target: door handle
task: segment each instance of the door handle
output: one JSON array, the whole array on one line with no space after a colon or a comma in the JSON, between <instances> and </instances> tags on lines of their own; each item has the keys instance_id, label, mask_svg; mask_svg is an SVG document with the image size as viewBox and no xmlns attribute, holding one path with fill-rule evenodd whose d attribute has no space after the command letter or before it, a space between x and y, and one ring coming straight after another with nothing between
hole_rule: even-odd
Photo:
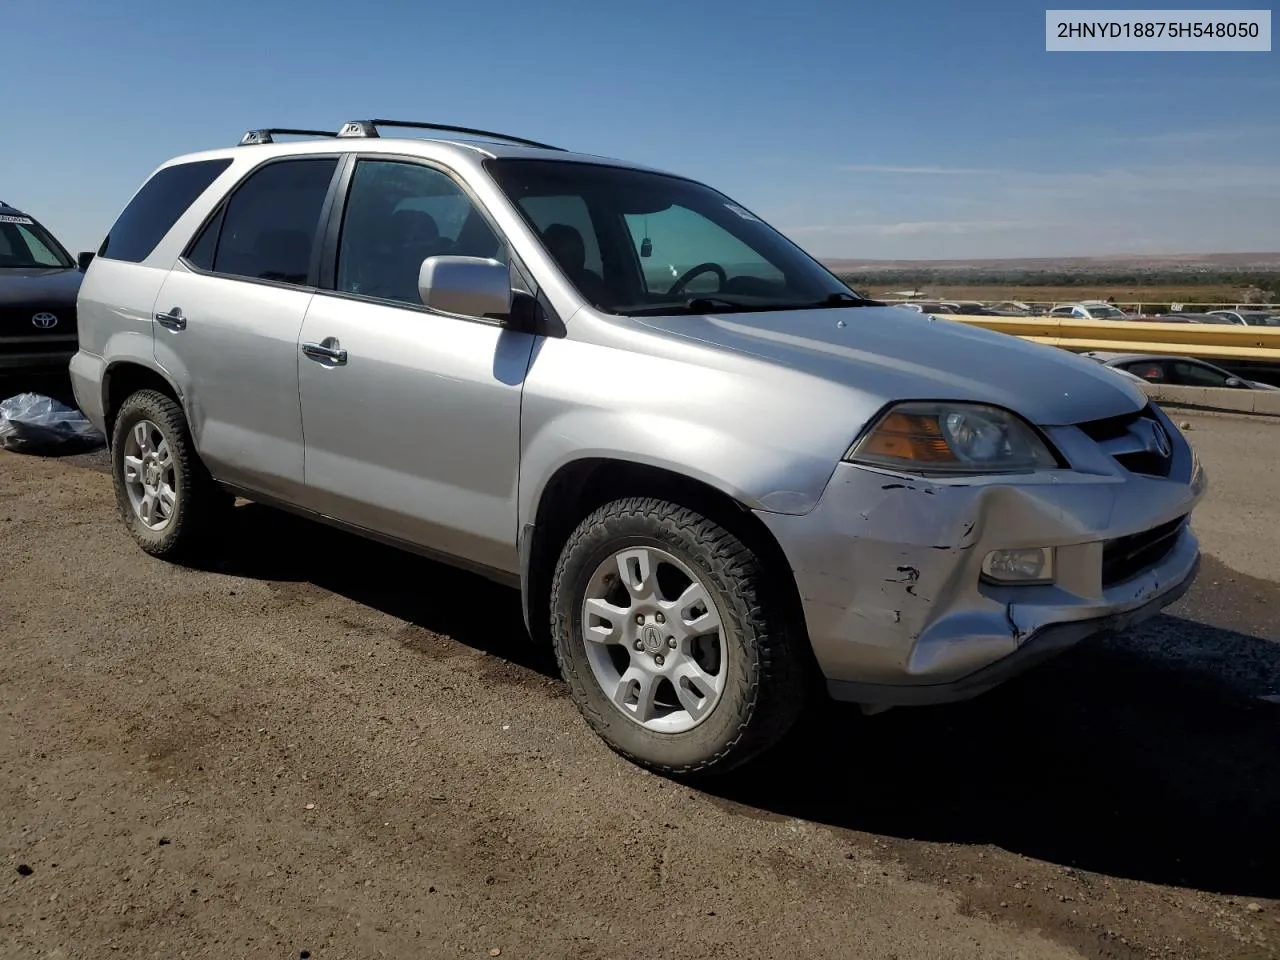
<instances>
[{"instance_id":1,"label":"door handle","mask_svg":"<svg viewBox=\"0 0 1280 960\"><path fill-rule=\"evenodd\" d=\"M172 330L182 330L186 328L187 324L187 320L182 314L180 308L174 307L167 313L159 313L155 314L155 320L163 326Z\"/></svg>"},{"instance_id":2,"label":"door handle","mask_svg":"<svg viewBox=\"0 0 1280 960\"><path fill-rule=\"evenodd\" d=\"M346 365L348 356L346 350L342 348L336 338L329 337L319 343L302 343L302 351L308 358L327 365Z\"/></svg>"}]
</instances>

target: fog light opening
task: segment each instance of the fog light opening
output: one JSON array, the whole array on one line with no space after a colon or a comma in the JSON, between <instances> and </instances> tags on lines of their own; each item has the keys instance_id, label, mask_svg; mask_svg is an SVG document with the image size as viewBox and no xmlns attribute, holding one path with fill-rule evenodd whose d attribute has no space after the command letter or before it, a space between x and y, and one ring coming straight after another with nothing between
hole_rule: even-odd
<instances>
[{"instance_id":1,"label":"fog light opening","mask_svg":"<svg viewBox=\"0 0 1280 960\"><path fill-rule=\"evenodd\" d=\"M1029 585L1051 583L1054 576L1054 548L1022 548L993 551L987 554L982 565L982 573L985 578L997 583Z\"/></svg>"}]
</instances>

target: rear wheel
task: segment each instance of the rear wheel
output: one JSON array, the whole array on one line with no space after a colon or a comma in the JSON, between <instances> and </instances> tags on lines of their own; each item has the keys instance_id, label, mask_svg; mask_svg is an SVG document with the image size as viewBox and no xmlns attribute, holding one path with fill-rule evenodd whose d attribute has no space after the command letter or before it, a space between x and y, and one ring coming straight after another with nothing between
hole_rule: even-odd
<instances>
[{"instance_id":1,"label":"rear wheel","mask_svg":"<svg viewBox=\"0 0 1280 960\"><path fill-rule=\"evenodd\" d=\"M155 390L141 390L131 395L120 407L112 433L112 469L118 507L131 536L149 555L171 560L191 560L206 546L219 520L234 500L216 484L196 454L182 410L174 400Z\"/></svg>"},{"instance_id":2,"label":"rear wheel","mask_svg":"<svg viewBox=\"0 0 1280 960\"><path fill-rule=\"evenodd\" d=\"M766 572L760 559L733 533L690 509L655 499L628 499L605 505L583 521L564 546L552 586L552 629L557 660L573 697L588 722L612 748L635 762L664 773L688 775L724 772L763 752L783 737L804 707L806 662L779 610L771 609L762 587Z\"/></svg>"}]
</instances>

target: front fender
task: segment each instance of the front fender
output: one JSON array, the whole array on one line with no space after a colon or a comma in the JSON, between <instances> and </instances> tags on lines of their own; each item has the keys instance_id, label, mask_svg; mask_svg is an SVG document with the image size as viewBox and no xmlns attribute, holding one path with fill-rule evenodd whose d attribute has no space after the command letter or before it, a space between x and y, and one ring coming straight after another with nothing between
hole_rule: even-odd
<instances>
[{"instance_id":1,"label":"front fender","mask_svg":"<svg viewBox=\"0 0 1280 960\"><path fill-rule=\"evenodd\" d=\"M793 447L779 448L745 431L733 433L723 428L669 415L601 408L567 409L538 425L524 437L518 511L521 522L532 522L543 494L553 477L567 464L585 460L610 460L662 469L701 482L720 491L753 510L800 515L814 508L837 464L828 456L799 454Z\"/></svg>"}]
</instances>

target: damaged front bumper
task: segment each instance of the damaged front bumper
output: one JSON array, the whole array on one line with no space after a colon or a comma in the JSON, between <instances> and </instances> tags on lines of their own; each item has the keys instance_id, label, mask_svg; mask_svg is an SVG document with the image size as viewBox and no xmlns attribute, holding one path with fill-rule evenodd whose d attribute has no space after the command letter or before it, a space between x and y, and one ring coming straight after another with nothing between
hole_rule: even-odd
<instances>
[{"instance_id":1,"label":"damaged front bumper","mask_svg":"<svg viewBox=\"0 0 1280 960\"><path fill-rule=\"evenodd\" d=\"M881 706L948 702L974 696L1095 633L1126 628L1159 612L1188 590L1199 567L1199 546L1188 520L1205 489L1205 476L1186 441L1178 434L1167 478L1130 473L1075 426L1046 430L1072 464L1072 469L1015 477L921 479L841 462L816 508L802 516L760 513L788 557L800 593L810 642L834 698ZM1040 585L1002 585L982 578L982 559L993 550L1054 547L1054 582ZM1153 549L1142 550L1144 539L1159 539Z\"/></svg>"}]
</instances>

